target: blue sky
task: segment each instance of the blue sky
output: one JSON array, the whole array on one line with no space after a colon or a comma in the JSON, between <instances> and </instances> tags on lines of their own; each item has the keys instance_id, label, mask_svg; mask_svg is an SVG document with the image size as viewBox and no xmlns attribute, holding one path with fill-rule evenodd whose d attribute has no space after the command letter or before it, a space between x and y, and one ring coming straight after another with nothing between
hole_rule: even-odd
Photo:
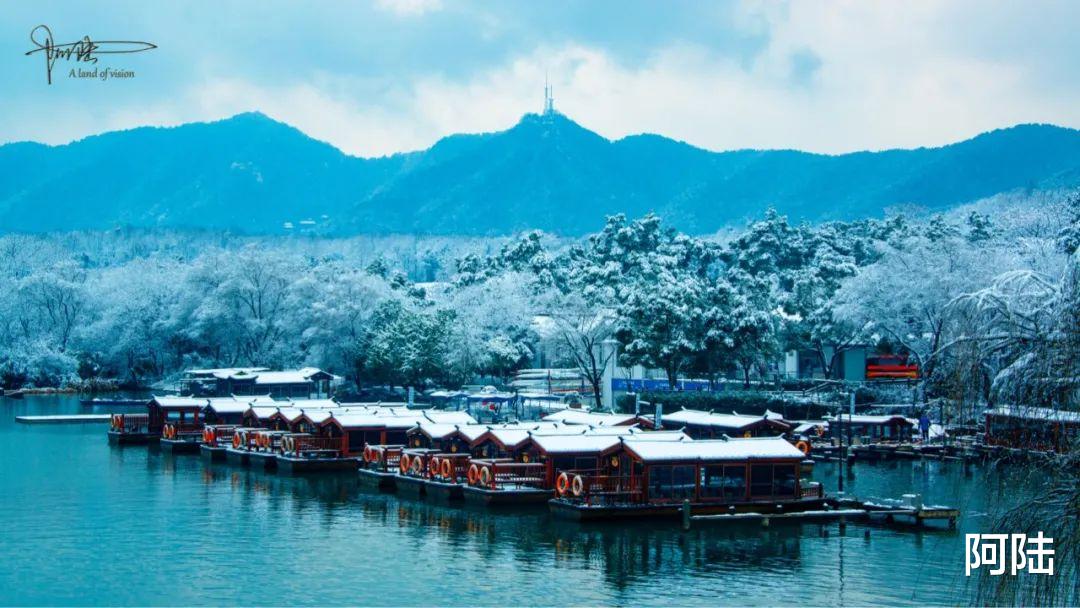
<instances>
[{"instance_id":1,"label":"blue sky","mask_svg":"<svg viewBox=\"0 0 1080 608\"><path fill-rule=\"evenodd\" d=\"M500 130L541 106L545 72L554 86L557 109L608 138L653 131L710 149L791 148L828 152L937 145L1021 122L1045 122L1080 128L1080 2L794 2L454 2L450 0L374 0L370 2L288 2L262 1L174 3L121 1L6 3L0 22L4 83L0 93L0 142L30 140L59 143L109 130L222 118L242 111L259 110L353 154L370 156L423 148L449 133ZM135 70L135 79L105 82L67 78L64 62L58 62L52 87L45 84L43 57L22 55L30 48L29 31L47 23L59 43L81 38L146 40L160 46L150 53L104 58L101 65Z\"/></svg>"}]
</instances>

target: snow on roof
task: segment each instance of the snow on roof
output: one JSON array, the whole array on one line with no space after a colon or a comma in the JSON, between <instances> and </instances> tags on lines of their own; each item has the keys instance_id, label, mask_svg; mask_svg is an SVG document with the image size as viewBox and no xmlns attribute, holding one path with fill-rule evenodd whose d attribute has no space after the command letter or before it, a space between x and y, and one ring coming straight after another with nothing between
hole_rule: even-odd
<instances>
[{"instance_id":1,"label":"snow on roof","mask_svg":"<svg viewBox=\"0 0 1080 608\"><path fill-rule=\"evenodd\" d=\"M911 420L901 415L849 415L845 414L840 421L844 423L863 424L876 425L885 424L891 421L896 420L902 421L907 424L912 424ZM829 420L837 420L836 417L830 417Z\"/></svg>"},{"instance_id":2,"label":"snow on roof","mask_svg":"<svg viewBox=\"0 0 1080 608\"><path fill-rule=\"evenodd\" d=\"M477 421L470 415L466 412L456 411L423 410L422 414L426 419L434 423L451 424L475 424Z\"/></svg>"},{"instance_id":3,"label":"snow on roof","mask_svg":"<svg viewBox=\"0 0 1080 608\"><path fill-rule=\"evenodd\" d=\"M252 367L244 368L239 367L235 368L216 368L194 369L185 370L183 375L194 376L216 376L220 374L253 373L267 370L269 368L261 367Z\"/></svg>"},{"instance_id":4,"label":"snow on roof","mask_svg":"<svg viewBox=\"0 0 1080 608\"><path fill-rule=\"evenodd\" d=\"M182 408L203 407L207 404L207 398L202 398L171 396L154 396L151 401L164 409Z\"/></svg>"},{"instance_id":5,"label":"snow on roof","mask_svg":"<svg viewBox=\"0 0 1080 608\"><path fill-rule=\"evenodd\" d=\"M428 421L419 421L413 430L421 432L432 439L444 439L451 436L458 431L459 425L455 424L449 424L435 423Z\"/></svg>"},{"instance_id":6,"label":"snow on roof","mask_svg":"<svg viewBox=\"0 0 1080 608\"><path fill-rule=\"evenodd\" d=\"M829 422L824 420L819 421L800 421L793 430L793 433L798 434L804 434L812 431L819 427L820 427L824 430L828 430L829 426Z\"/></svg>"},{"instance_id":7,"label":"snow on roof","mask_svg":"<svg viewBox=\"0 0 1080 608\"><path fill-rule=\"evenodd\" d=\"M715 427L725 429L739 430L760 422L765 418L779 424L785 424L777 414L767 411L765 415L717 414L709 411L685 409L662 415L662 420L665 425L670 424L674 425L678 424Z\"/></svg>"},{"instance_id":8,"label":"snow on roof","mask_svg":"<svg viewBox=\"0 0 1080 608\"><path fill-rule=\"evenodd\" d=\"M738 461L768 459L804 459L803 453L783 438L754 438L718 440L684 441L648 441L636 437L624 439L625 448L646 463L674 461Z\"/></svg>"},{"instance_id":9,"label":"snow on roof","mask_svg":"<svg viewBox=\"0 0 1080 608\"><path fill-rule=\"evenodd\" d=\"M681 431L668 431L654 432L628 428L628 433L618 434L589 432L574 434L533 434L533 443L547 454L588 453L598 453L606 451L617 446L623 441L657 441L661 442L680 441L693 441Z\"/></svg>"},{"instance_id":10,"label":"snow on roof","mask_svg":"<svg viewBox=\"0 0 1080 608\"><path fill-rule=\"evenodd\" d=\"M544 417L544 421L556 421L568 424L599 426L614 426L623 425L639 420L639 417L633 414L609 414L588 412L572 409L566 409L548 415Z\"/></svg>"},{"instance_id":11,"label":"snow on roof","mask_svg":"<svg viewBox=\"0 0 1080 608\"><path fill-rule=\"evenodd\" d=\"M342 405L331 399L292 399L279 403L283 407L292 407L306 409L330 409L343 407Z\"/></svg>"},{"instance_id":12,"label":"snow on roof","mask_svg":"<svg viewBox=\"0 0 1080 608\"><path fill-rule=\"evenodd\" d=\"M257 406L250 406L245 412L249 411L259 419L262 420L267 420L278 411L278 406L267 406L259 405Z\"/></svg>"},{"instance_id":13,"label":"snow on roof","mask_svg":"<svg viewBox=\"0 0 1080 608\"><path fill-rule=\"evenodd\" d=\"M431 397L436 398L450 398L466 396L469 394L464 391L435 390L427 394Z\"/></svg>"},{"instance_id":14,"label":"snow on roof","mask_svg":"<svg viewBox=\"0 0 1080 608\"><path fill-rule=\"evenodd\" d=\"M1007 405L991 409L986 411L986 414L1032 420L1049 420L1065 422L1080 422L1080 412L1067 410L1057 410L1050 408L1032 407L1011 405Z\"/></svg>"},{"instance_id":15,"label":"snow on roof","mask_svg":"<svg viewBox=\"0 0 1080 608\"><path fill-rule=\"evenodd\" d=\"M310 382L310 378L317 374L326 373L317 368L308 367L297 370L277 371L269 371L259 372L254 380L257 385L285 384L302 384Z\"/></svg>"},{"instance_id":16,"label":"snow on roof","mask_svg":"<svg viewBox=\"0 0 1080 608\"><path fill-rule=\"evenodd\" d=\"M344 428L356 428L365 427L395 429L409 429L426 419L419 412L415 412L411 415L398 415L377 411L373 412L369 410L359 412L347 411L340 413L334 413L327 421L331 419Z\"/></svg>"}]
</instances>

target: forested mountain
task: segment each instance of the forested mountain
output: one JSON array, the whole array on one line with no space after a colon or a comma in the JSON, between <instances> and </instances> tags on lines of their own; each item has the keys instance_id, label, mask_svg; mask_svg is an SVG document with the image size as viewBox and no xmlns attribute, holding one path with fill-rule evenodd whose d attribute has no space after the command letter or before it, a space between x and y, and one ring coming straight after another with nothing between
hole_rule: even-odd
<instances>
[{"instance_id":1,"label":"forested mountain","mask_svg":"<svg viewBox=\"0 0 1080 608\"><path fill-rule=\"evenodd\" d=\"M307 230L336 234L388 232L489 235L534 228L575 236L598 229L604 215L622 212L635 217L653 210L688 232L705 233L756 215L771 206L797 220L847 219L879 215L890 206L911 204L940 209L1014 189L1053 188L1080 184L1080 131L1045 125L1020 125L943 147L827 155L784 150L712 152L656 135L636 135L611 142L560 114L526 115L515 127L496 133L449 136L423 151L380 158L355 158L261 114L251 112L213 123L195 123L172 128L142 128L93 136L61 147L22 142L0 146L0 230L35 231L108 228L122 226L224 229L260 234Z\"/></svg>"}]
</instances>

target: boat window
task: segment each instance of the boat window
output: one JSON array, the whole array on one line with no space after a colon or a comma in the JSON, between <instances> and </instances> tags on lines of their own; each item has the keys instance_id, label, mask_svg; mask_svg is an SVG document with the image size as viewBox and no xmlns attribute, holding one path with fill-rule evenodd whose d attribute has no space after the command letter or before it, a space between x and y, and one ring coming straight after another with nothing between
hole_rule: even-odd
<instances>
[{"instance_id":1,"label":"boat window","mask_svg":"<svg viewBox=\"0 0 1080 608\"><path fill-rule=\"evenodd\" d=\"M650 486L650 497L654 499L674 499L681 500L685 498L694 498L696 486L696 467L692 465L671 466L667 465L650 466L649 476Z\"/></svg>"},{"instance_id":2,"label":"boat window","mask_svg":"<svg viewBox=\"0 0 1080 608\"><path fill-rule=\"evenodd\" d=\"M772 493L773 479L773 465L753 465L751 468L751 496L770 496Z\"/></svg>"},{"instance_id":3,"label":"boat window","mask_svg":"<svg viewBox=\"0 0 1080 608\"><path fill-rule=\"evenodd\" d=\"M701 481L700 479L701 495L704 498L717 498L723 496L724 482L724 466L705 466L701 467Z\"/></svg>"},{"instance_id":4,"label":"boat window","mask_svg":"<svg viewBox=\"0 0 1080 608\"><path fill-rule=\"evenodd\" d=\"M774 467L773 480L774 478L773 495L779 497L791 497L795 495L795 490L797 473L795 465L777 465Z\"/></svg>"},{"instance_id":5,"label":"boat window","mask_svg":"<svg viewBox=\"0 0 1080 608\"><path fill-rule=\"evenodd\" d=\"M745 498L746 490L746 466L726 466L724 469L724 498L730 500L741 500Z\"/></svg>"}]
</instances>

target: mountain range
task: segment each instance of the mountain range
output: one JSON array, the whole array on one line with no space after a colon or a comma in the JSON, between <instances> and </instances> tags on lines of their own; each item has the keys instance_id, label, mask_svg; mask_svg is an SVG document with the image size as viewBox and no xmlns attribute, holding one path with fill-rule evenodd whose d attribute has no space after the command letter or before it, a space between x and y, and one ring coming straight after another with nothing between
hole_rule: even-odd
<instances>
[{"instance_id":1,"label":"mountain range","mask_svg":"<svg viewBox=\"0 0 1080 608\"><path fill-rule=\"evenodd\" d=\"M333 234L405 232L427 234L495 235L535 228L573 236L597 230L606 215L622 212L635 217L654 210L683 231L704 233L742 222L771 206L795 219L813 221L879 216L889 207L908 204L938 210L1006 191L1080 186L1080 131L1049 125L1019 125L942 147L827 155L788 150L709 151L651 133L610 141L559 113L527 114L514 127L497 133L450 135L426 150L377 158L357 158L260 113L245 113L221 121L108 132L56 147L24 141L0 146L0 231L59 231L126 226L209 229L261 234L309 231Z\"/></svg>"}]
</instances>

